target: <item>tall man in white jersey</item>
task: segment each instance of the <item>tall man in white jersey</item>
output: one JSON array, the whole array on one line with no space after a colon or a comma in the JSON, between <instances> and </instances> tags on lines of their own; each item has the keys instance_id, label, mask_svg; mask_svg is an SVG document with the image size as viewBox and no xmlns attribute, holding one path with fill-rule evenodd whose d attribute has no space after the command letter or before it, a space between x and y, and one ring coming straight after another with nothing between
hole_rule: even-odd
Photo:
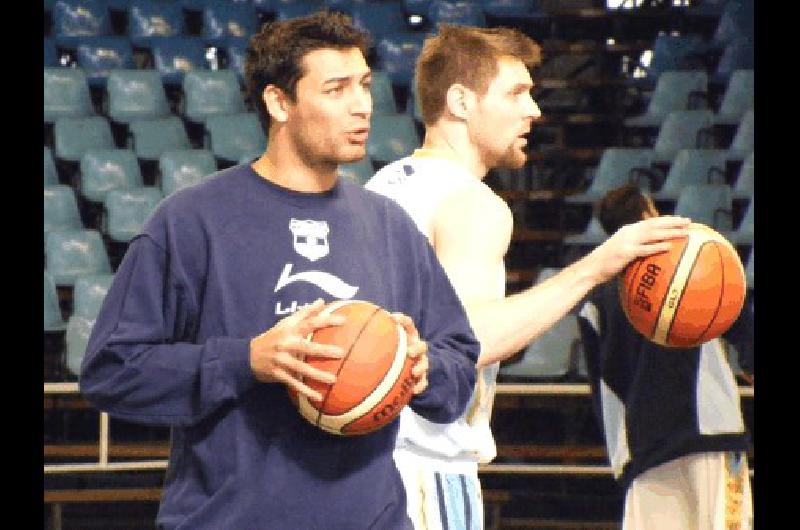
<instances>
[{"instance_id":1,"label":"tall man in white jersey","mask_svg":"<svg viewBox=\"0 0 800 530\"><path fill-rule=\"evenodd\" d=\"M597 285L611 278L633 259L668 249L667 239L686 235L687 218L659 217L624 226L594 251L546 282L506 298L504 259L512 233L512 216L508 205L482 181L490 168L520 168L525 162L526 135L541 112L531 96L533 83L528 69L540 61L539 45L517 31L503 28L487 29L442 25L437 35L426 39L416 70L416 87L426 130L423 146L410 156L383 167L365 186L392 198L404 207L429 239L462 302L481 347L475 393L464 415L452 424L433 424L409 410L403 410L394 457L406 487L409 514L417 530L475 530L483 528L483 510L477 464L491 461L497 454L489 423L499 362L515 354L556 322Z\"/></svg>"}]
</instances>

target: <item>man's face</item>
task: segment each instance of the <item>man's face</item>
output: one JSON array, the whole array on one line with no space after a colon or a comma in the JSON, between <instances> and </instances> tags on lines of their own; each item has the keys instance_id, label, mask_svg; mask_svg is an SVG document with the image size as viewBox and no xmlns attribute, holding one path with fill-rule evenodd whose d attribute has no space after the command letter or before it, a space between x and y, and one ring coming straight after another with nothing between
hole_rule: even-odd
<instances>
[{"instance_id":1,"label":"man's face","mask_svg":"<svg viewBox=\"0 0 800 530\"><path fill-rule=\"evenodd\" d=\"M289 104L289 115L286 124L290 134L303 157L313 165L346 163L359 160L365 156L372 106L370 90L371 72L359 48L331 49L316 49L303 57L304 75L298 81L296 87L296 102Z\"/></svg>"},{"instance_id":2,"label":"man's face","mask_svg":"<svg viewBox=\"0 0 800 530\"><path fill-rule=\"evenodd\" d=\"M485 95L478 97L476 109L468 121L470 138L479 151L485 165L490 169L498 167L517 168L523 166L526 160L525 148L528 140L522 136L529 132L534 119L541 116L540 109L530 95L533 84L530 74L522 61L508 56L498 59L498 73L489 86Z\"/></svg>"}]
</instances>

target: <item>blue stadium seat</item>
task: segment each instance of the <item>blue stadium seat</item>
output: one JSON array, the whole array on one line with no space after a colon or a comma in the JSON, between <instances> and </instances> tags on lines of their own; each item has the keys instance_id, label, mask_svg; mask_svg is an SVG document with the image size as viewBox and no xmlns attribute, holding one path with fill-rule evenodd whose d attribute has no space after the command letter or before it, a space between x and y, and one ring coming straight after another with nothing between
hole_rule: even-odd
<instances>
[{"instance_id":1,"label":"blue stadium seat","mask_svg":"<svg viewBox=\"0 0 800 530\"><path fill-rule=\"evenodd\" d=\"M89 37L111 35L112 31L109 13L105 2L101 0L58 0L53 7L53 34L59 46L73 48L82 38Z\"/></svg>"},{"instance_id":2,"label":"blue stadium seat","mask_svg":"<svg viewBox=\"0 0 800 530\"><path fill-rule=\"evenodd\" d=\"M639 179L637 170L642 171L647 171L651 168L654 158L654 150L646 148L634 148L612 147L604 149L589 186L584 192L565 197L565 203L583 204L587 203L592 204L601 198L609 191L631 182L635 182L640 185L644 183Z\"/></svg>"},{"instance_id":3,"label":"blue stadium seat","mask_svg":"<svg viewBox=\"0 0 800 530\"><path fill-rule=\"evenodd\" d=\"M130 5L128 12L128 21L127 32L132 44L137 47L150 49L157 40L164 37L173 37L185 34L185 24L182 6L177 2L170 2L146 0L137 0Z\"/></svg>"},{"instance_id":4,"label":"blue stadium seat","mask_svg":"<svg viewBox=\"0 0 800 530\"><path fill-rule=\"evenodd\" d=\"M44 80L44 123L54 123L56 119L64 117L79 117L92 116L94 112L85 73L81 69L61 68L44 68L43 76Z\"/></svg>"},{"instance_id":5,"label":"blue stadium seat","mask_svg":"<svg viewBox=\"0 0 800 530\"><path fill-rule=\"evenodd\" d=\"M206 129L205 146L219 159L229 162L237 162L244 156L252 153L265 151L267 143L266 136L255 113L247 112L230 115L219 115L209 117L205 124Z\"/></svg>"},{"instance_id":6,"label":"blue stadium seat","mask_svg":"<svg viewBox=\"0 0 800 530\"><path fill-rule=\"evenodd\" d=\"M673 111L668 114L661 126L654 145L655 157L655 162L671 162L680 150L707 147L712 147L714 139L713 132L713 111L707 110L689 110Z\"/></svg>"},{"instance_id":7,"label":"blue stadium seat","mask_svg":"<svg viewBox=\"0 0 800 530\"><path fill-rule=\"evenodd\" d=\"M754 289L754 246L752 246L748 255L745 266L745 272L747 287L749 289Z\"/></svg>"},{"instance_id":8,"label":"blue stadium seat","mask_svg":"<svg viewBox=\"0 0 800 530\"><path fill-rule=\"evenodd\" d=\"M754 35L754 0L728 0L723 8L717 21L716 26L710 40L709 45L709 50L719 50L723 49L734 40L741 37L746 37L752 39Z\"/></svg>"},{"instance_id":9,"label":"blue stadium seat","mask_svg":"<svg viewBox=\"0 0 800 530\"><path fill-rule=\"evenodd\" d=\"M275 20L282 21L309 15L326 8L326 4L321 0L298 0L290 2L275 2Z\"/></svg>"},{"instance_id":10,"label":"blue stadium seat","mask_svg":"<svg viewBox=\"0 0 800 530\"><path fill-rule=\"evenodd\" d=\"M550 15L545 11L539 0L483 0L482 4L484 12L487 16L504 20L508 19L514 22L537 21L550 19Z\"/></svg>"},{"instance_id":11,"label":"blue stadium seat","mask_svg":"<svg viewBox=\"0 0 800 530\"><path fill-rule=\"evenodd\" d=\"M373 113L383 113L394 114L398 112L397 106L390 78L387 73L380 70L374 69L372 73L371 91L373 106Z\"/></svg>"},{"instance_id":12,"label":"blue stadium seat","mask_svg":"<svg viewBox=\"0 0 800 530\"><path fill-rule=\"evenodd\" d=\"M111 269L107 253L100 232L93 230L50 231L46 236L45 243L46 270L50 272L57 286L67 286L72 287L79 277L91 274L104 273L110 273Z\"/></svg>"},{"instance_id":13,"label":"blue stadium seat","mask_svg":"<svg viewBox=\"0 0 800 530\"><path fill-rule=\"evenodd\" d=\"M44 67L56 67L60 66L59 56L55 44L54 39L50 37L44 37L44 57L43 59Z\"/></svg>"},{"instance_id":14,"label":"blue stadium seat","mask_svg":"<svg viewBox=\"0 0 800 530\"><path fill-rule=\"evenodd\" d=\"M743 160L750 153L754 151L754 110L751 109L745 112L740 122L735 135L728 149L728 160Z\"/></svg>"},{"instance_id":15,"label":"blue stadium seat","mask_svg":"<svg viewBox=\"0 0 800 530\"><path fill-rule=\"evenodd\" d=\"M351 14L354 26L369 33L373 39L373 43L377 43L385 35L409 30L402 3L398 0L376 0L368 2L355 2L351 8Z\"/></svg>"},{"instance_id":16,"label":"blue stadium seat","mask_svg":"<svg viewBox=\"0 0 800 530\"><path fill-rule=\"evenodd\" d=\"M78 45L76 59L77 65L85 71L90 87L102 89L106 87L108 75L111 71L123 69L134 69L136 65L134 59L133 49L128 38L119 36L83 38Z\"/></svg>"},{"instance_id":17,"label":"blue stadium seat","mask_svg":"<svg viewBox=\"0 0 800 530\"><path fill-rule=\"evenodd\" d=\"M528 345L523 354L521 359L502 365L499 371L499 376L507 380L540 380L561 379L567 376L575 365L582 351L582 344L576 315L568 314L559 320L549 329Z\"/></svg>"},{"instance_id":18,"label":"blue stadium seat","mask_svg":"<svg viewBox=\"0 0 800 530\"><path fill-rule=\"evenodd\" d=\"M433 0L429 8L428 19L433 27L437 27L440 24L454 24L477 27L486 27L486 20L483 10L483 6L479 1L465 0Z\"/></svg>"},{"instance_id":19,"label":"blue stadium seat","mask_svg":"<svg viewBox=\"0 0 800 530\"><path fill-rule=\"evenodd\" d=\"M69 317L66 329L65 338L66 348L65 363L68 370L75 376L79 376L81 365L95 321L95 319L87 319L83 317L73 315Z\"/></svg>"},{"instance_id":20,"label":"blue stadium seat","mask_svg":"<svg viewBox=\"0 0 800 530\"><path fill-rule=\"evenodd\" d=\"M710 226L721 233L728 233L733 229L732 192L731 187L726 184L689 184L682 188L675 206L674 214L692 219L692 221Z\"/></svg>"},{"instance_id":21,"label":"blue stadium seat","mask_svg":"<svg viewBox=\"0 0 800 530\"><path fill-rule=\"evenodd\" d=\"M161 191L164 196L168 196L181 188L189 186L199 182L207 176L217 171L216 162L212 153L204 149L188 149L184 150L171 150L163 152L159 158L160 182Z\"/></svg>"},{"instance_id":22,"label":"blue stadium seat","mask_svg":"<svg viewBox=\"0 0 800 530\"><path fill-rule=\"evenodd\" d=\"M425 36L423 32L404 31L385 35L376 43L375 50L377 61L376 67L386 73L394 85L409 87L412 83L416 61L421 51Z\"/></svg>"},{"instance_id":23,"label":"blue stadium seat","mask_svg":"<svg viewBox=\"0 0 800 530\"><path fill-rule=\"evenodd\" d=\"M248 38L259 30L259 22L258 15L253 5L244 3L208 2L203 9L203 20L202 35L207 45L220 47L224 47L227 39L231 37L238 38Z\"/></svg>"},{"instance_id":24,"label":"blue stadium seat","mask_svg":"<svg viewBox=\"0 0 800 530\"><path fill-rule=\"evenodd\" d=\"M59 177L53 158L51 149L44 145L44 186L46 187L59 184Z\"/></svg>"},{"instance_id":25,"label":"blue stadium seat","mask_svg":"<svg viewBox=\"0 0 800 530\"><path fill-rule=\"evenodd\" d=\"M100 311L103 302L115 275L111 273L82 276L76 280L73 291L73 315L79 316L89 319L96 319Z\"/></svg>"},{"instance_id":26,"label":"blue stadium seat","mask_svg":"<svg viewBox=\"0 0 800 530\"><path fill-rule=\"evenodd\" d=\"M340 164L338 167L338 176L346 178L363 186L374 174L374 167L371 158L367 155L359 161L345 164Z\"/></svg>"},{"instance_id":27,"label":"blue stadium seat","mask_svg":"<svg viewBox=\"0 0 800 530\"><path fill-rule=\"evenodd\" d=\"M104 231L112 241L127 242L140 233L142 228L158 205L163 197L159 188L145 186L136 188L124 189L116 189L109 191L105 198L104 203L105 212Z\"/></svg>"},{"instance_id":28,"label":"blue stadium seat","mask_svg":"<svg viewBox=\"0 0 800 530\"><path fill-rule=\"evenodd\" d=\"M403 6L405 11L409 16L414 15L423 19L427 19L432 0L402 0Z\"/></svg>"},{"instance_id":29,"label":"blue stadium seat","mask_svg":"<svg viewBox=\"0 0 800 530\"><path fill-rule=\"evenodd\" d=\"M114 148L114 142L110 126L106 118L99 116L92 116L81 118L61 118L55 122L54 129L55 158L78 163L87 150L95 148L108 149Z\"/></svg>"},{"instance_id":30,"label":"blue stadium seat","mask_svg":"<svg viewBox=\"0 0 800 530\"><path fill-rule=\"evenodd\" d=\"M564 246L583 247L594 247L604 242L609 236L604 229L596 216L592 215L586 228L581 233L568 235L564 237L563 242Z\"/></svg>"},{"instance_id":31,"label":"blue stadium seat","mask_svg":"<svg viewBox=\"0 0 800 530\"><path fill-rule=\"evenodd\" d=\"M198 123L204 123L208 117L215 115L234 114L245 112L245 105L241 89L235 71L228 69L212 71L196 71L188 73L185 77L183 83L184 100L182 113L190 121Z\"/></svg>"},{"instance_id":32,"label":"blue stadium seat","mask_svg":"<svg viewBox=\"0 0 800 530\"><path fill-rule=\"evenodd\" d=\"M144 185L138 161L133 151L128 149L92 149L87 151L81 159L80 166L80 180L78 191L87 200L98 203L103 202L107 193L113 189L138 187Z\"/></svg>"},{"instance_id":33,"label":"blue stadium seat","mask_svg":"<svg viewBox=\"0 0 800 530\"><path fill-rule=\"evenodd\" d=\"M223 48L226 60L227 69L233 70L236 74L240 84L244 85L244 67L248 43L248 39L242 39L230 38L225 43Z\"/></svg>"},{"instance_id":34,"label":"blue stadium seat","mask_svg":"<svg viewBox=\"0 0 800 530\"><path fill-rule=\"evenodd\" d=\"M171 114L165 91L158 73L154 70L114 70L109 74L107 87L108 97L108 115L113 121L128 124L134 120L165 117Z\"/></svg>"},{"instance_id":35,"label":"blue stadium seat","mask_svg":"<svg viewBox=\"0 0 800 530\"><path fill-rule=\"evenodd\" d=\"M138 159L147 160L157 160L164 151L179 149L189 149L191 146L188 134L181 119L173 115L161 118L149 119L140 119L133 121L129 124L130 135L129 140L129 147L133 149Z\"/></svg>"},{"instance_id":36,"label":"blue stadium seat","mask_svg":"<svg viewBox=\"0 0 800 530\"><path fill-rule=\"evenodd\" d=\"M657 127L661 125L669 112L680 110L687 110L691 108L707 108L708 86L708 76L704 70L687 70L685 71L665 71L658 77L654 90L649 99L647 107L643 114L628 118L624 122L626 126L635 127ZM697 106L696 101L701 98L702 106Z\"/></svg>"},{"instance_id":37,"label":"blue stadium seat","mask_svg":"<svg viewBox=\"0 0 800 530\"><path fill-rule=\"evenodd\" d=\"M744 160L738 172L733 190L735 199L750 199L754 194L754 152L751 152Z\"/></svg>"},{"instance_id":38,"label":"blue stadium seat","mask_svg":"<svg viewBox=\"0 0 800 530\"><path fill-rule=\"evenodd\" d=\"M638 64L644 71L644 77L631 79L632 84L645 87L654 86L662 72L673 70L695 69L703 67L702 59L704 55L706 47L703 37L698 34L672 35L665 34L656 36L653 43L652 55L648 64Z\"/></svg>"},{"instance_id":39,"label":"blue stadium seat","mask_svg":"<svg viewBox=\"0 0 800 530\"><path fill-rule=\"evenodd\" d=\"M669 201L677 200L684 187L694 184L725 184L726 151L719 149L683 149L678 152L670 166L669 170L661 187L650 195L656 200Z\"/></svg>"},{"instance_id":40,"label":"blue stadium seat","mask_svg":"<svg viewBox=\"0 0 800 530\"><path fill-rule=\"evenodd\" d=\"M754 69L754 44L751 37L740 37L728 44L718 62L716 68L710 78L710 82L720 85L727 84L734 71L746 69Z\"/></svg>"},{"instance_id":41,"label":"blue stadium seat","mask_svg":"<svg viewBox=\"0 0 800 530\"><path fill-rule=\"evenodd\" d=\"M43 188L44 196L44 231L45 237L49 232L65 230L78 230L83 228L83 227L74 191L72 187L65 185L56 185Z\"/></svg>"},{"instance_id":42,"label":"blue stadium seat","mask_svg":"<svg viewBox=\"0 0 800 530\"><path fill-rule=\"evenodd\" d=\"M409 155L420 146L420 140L413 119L406 113L392 115L384 114L373 114L371 118L371 126L366 146L367 154L375 161L379 163L387 163Z\"/></svg>"},{"instance_id":43,"label":"blue stadium seat","mask_svg":"<svg viewBox=\"0 0 800 530\"><path fill-rule=\"evenodd\" d=\"M51 275L45 269L44 274L44 298L43 302L44 324L43 330L46 332L56 332L65 330L65 323L60 308L56 286Z\"/></svg>"},{"instance_id":44,"label":"blue stadium seat","mask_svg":"<svg viewBox=\"0 0 800 530\"><path fill-rule=\"evenodd\" d=\"M732 72L718 109L714 118L715 124L728 125L738 125L746 111L754 108L754 70L750 69L743 69Z\"/></svg>"},{"instance_id":45,"label":"blue stadium seat","mask_svg":"<svg viewBox=\"0 0 800 530\"><path fill-rule=\"evenodd\" d=\"M744 215L737 228L728 235L729 240L735 244L745 246L754 244L754 195L750 200L746 209Z\"/></svg>"},{"instance_id":46,"label":"blue stadium seat","mask_svg":"<svg viewBox=\"0 0 800 530\"><path fill-rule=\"evenodd\" d=\"M169 86L180 86L183 82L185 75L193 71L201 71L207 68L205 43L199 37L191 36L177 36L175 37L164 37L152 40L152 52L155 68L159 73L163 84Z\"/></svg>"}]
</instances>

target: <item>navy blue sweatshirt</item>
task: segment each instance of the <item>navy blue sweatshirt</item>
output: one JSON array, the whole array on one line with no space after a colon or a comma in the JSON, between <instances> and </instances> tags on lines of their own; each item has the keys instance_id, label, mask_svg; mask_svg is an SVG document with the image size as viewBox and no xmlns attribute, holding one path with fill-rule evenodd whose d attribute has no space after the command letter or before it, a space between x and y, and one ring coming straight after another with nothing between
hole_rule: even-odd
<instances>
[{"instance_id":1,"label":"navy blue sweatshirt","mask_svg":"<svg viewBox=\"0 0 800 530\"><path fill-rule=\"evenodd\" d=\"M306 422L290 402L285 385L259 383L249 365L249 342L288 314L315 300L362 299L411 316L429 348L429 388L410 402L413 410L434 422L452 422L462 413L472 393L479 347L458 298L427 241L404 211L390 200L341 179L329 192L297 193L263 179L247 164L222 171L165 199L129 247L107 295L89 341L80 376L81 392L91 403L115 417L139 423L172 427L172 443L164 493L157 520L160 529L224 530L409 529L402 483L392 459L398 421L372 434L353 437L332 436Z\"/></svg>"}]
</instances>

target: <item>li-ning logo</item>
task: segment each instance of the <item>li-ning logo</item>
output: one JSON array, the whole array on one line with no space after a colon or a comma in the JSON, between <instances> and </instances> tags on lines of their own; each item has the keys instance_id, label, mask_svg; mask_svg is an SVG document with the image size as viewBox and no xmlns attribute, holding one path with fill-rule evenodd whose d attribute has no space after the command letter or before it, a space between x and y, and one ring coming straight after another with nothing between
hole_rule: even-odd
<instances>
[{"instance_id":1,"label":"li-ning logo","mask_svg":"<svg viewBox=\"0 0 800 530\"><path fill-rule=\"evenodd\" d=\"M329 247L327 236L329 232L329 228L327 222L323 221L309 220L299 220L292 218L289 227L293 235L293 243L295 251L313 262L329 254Z\"/></svg>"}]
</instances>

